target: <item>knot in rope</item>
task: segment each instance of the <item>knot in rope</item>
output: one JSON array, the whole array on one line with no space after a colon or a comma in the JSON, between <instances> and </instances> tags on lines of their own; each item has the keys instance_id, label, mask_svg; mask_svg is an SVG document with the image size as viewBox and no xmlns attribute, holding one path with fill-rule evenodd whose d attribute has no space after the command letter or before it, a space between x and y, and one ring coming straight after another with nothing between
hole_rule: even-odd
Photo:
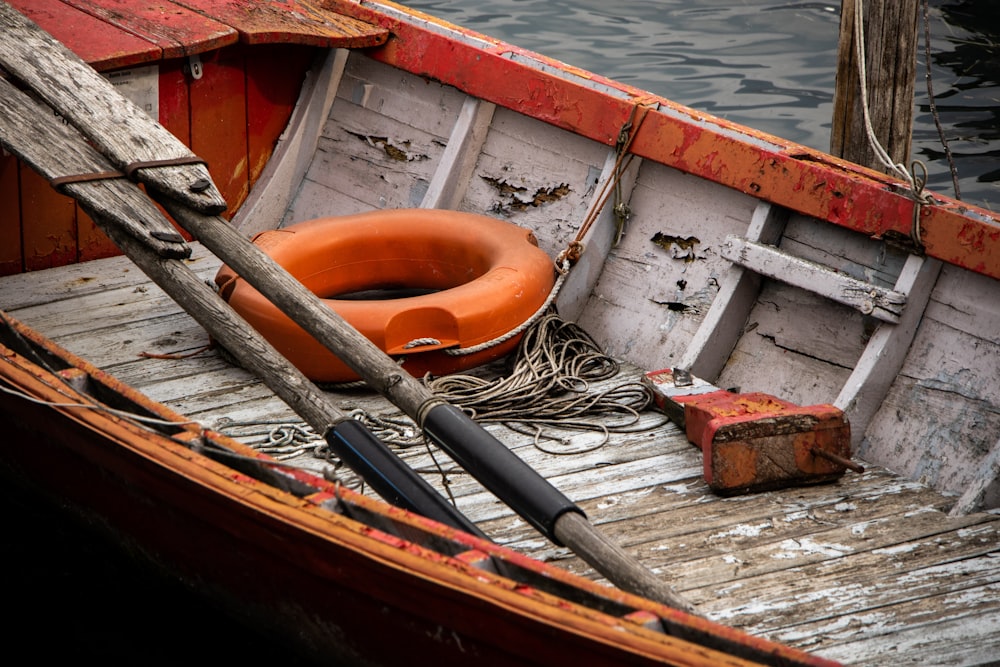
<instances>
[{"instance_id":1,"label":"knot in rope","mask_svg":"<svg viewBox=\"0 0 1000 667\"><path fill-rule=\"evenodd\" d=\"M913 211L913 217L911 229L911 239L916 248L923 248L922 240L921 219L923 205L934 205L934 200L932 196L923 192L928 179L928 172L926 166L922 161L914 160L911 164L911 171L914 175L912 181L912 185L910 195L914 202ZM920 176L916 176L916 168L919 167L922 172Z\"/></svg>"},{"instance_id":2,"label":"knot in rope","mask_svg":"<svg viewBox=\"0 0 1000 667\"><path fill-rule=\"evenodd\" d=\"M565 249L558 254L554 262L556 271L564 275L568 272L570 267L578 262L584 250L584 245L578 241L572 241Z\"/></svg>"}]
</instances>

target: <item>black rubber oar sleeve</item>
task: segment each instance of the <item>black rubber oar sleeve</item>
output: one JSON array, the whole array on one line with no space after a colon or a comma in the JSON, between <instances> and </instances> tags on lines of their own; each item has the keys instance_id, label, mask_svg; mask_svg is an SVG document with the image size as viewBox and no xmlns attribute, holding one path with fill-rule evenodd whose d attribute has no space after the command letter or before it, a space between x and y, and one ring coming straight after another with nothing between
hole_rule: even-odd
<instances>
[{"instance_id":1,"label":"black rubber oar sleeve","mask_svg":"<svg viewBox=\"0 0 1000 667\"><path fill-rule=\"evenodd\" d=\"M442 404L430 409L425 415L422 426L425 434L482 484L554 543L561 546L554 533L554 527L558 518L566 512L576 512L583 515L583 511L494 437L454 405Z\"/></svg>"},{"instance_id":2,"label":"black rubber oar sleeve","mask_svg":"<svg viewBox=\"0 0 1000 667\"><path fill-rule=\"evenodd\" d=\"M327 432L326 441L335 453L385 500L394 505L480 537L488 539L468 518L452 505L363 425L354 419L343 420Z\"/></svg>"}]
</instances>

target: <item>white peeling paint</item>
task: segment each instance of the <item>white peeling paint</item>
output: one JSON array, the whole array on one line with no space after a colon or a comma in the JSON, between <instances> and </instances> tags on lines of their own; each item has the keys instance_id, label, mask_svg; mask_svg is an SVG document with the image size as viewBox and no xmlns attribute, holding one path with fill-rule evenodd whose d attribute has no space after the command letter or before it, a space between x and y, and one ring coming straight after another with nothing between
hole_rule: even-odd
<instances>
[{"instance_id":1,"label":"white peeling paint","mask_svg":"<svg viewBox=\"0 0 1000 667\"><path fill-rule=\"evenodd\" d=\"M886 555L894 555L912 552L920 548L921 544L917 543L912 543L908 544L902 544L889 547L871 550L873 554Z\"/></svg>"},{"instance_id":2,"label":"white peeling paint","mask_svg":"<svg viewBox=\"0 0 1000 667\"><path fill-rule=\"evenodd\" d=\"M840 556L855 551L851 546L833 543L824 544L816 542L810 538L802 538L782 541L779 546L783 551L773 554L770 558L777 559L792 559L807 555L819 554L826 556Z\"/></svg>"},{"instance_id":3,"label":"white peeling paint","mask_svg":"<svg viewBox=\"0 0 1000 667\"><path fill-rule=\"evenodd\" d=\"M714 540L732 537L757 537L765 530L773 528L771 521L766 521L757 525L744 524L740 524L722 532L714 534L708 537L709 542Z\"/></svg>"}]
</instances>

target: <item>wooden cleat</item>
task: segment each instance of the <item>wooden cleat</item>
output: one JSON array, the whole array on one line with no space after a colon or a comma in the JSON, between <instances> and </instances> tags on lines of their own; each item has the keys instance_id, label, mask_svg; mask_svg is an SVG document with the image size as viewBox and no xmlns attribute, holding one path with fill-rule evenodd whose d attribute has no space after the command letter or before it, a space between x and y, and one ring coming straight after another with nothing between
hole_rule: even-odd
<instances>
[{"instance_id":1,"label":"wooden cleat","mask_svg":"<svg viewBox=\"0 0 1000 667\"><path fill-rule=\"evenodd\" d=\"M721 495L731 495L791 486L824 482L839 478L848 469L863 473L864 468L850 460L850 425L843 412L829 403L803 407L764 393L737 393L720 389L679 369L665 369L646 373L642 381L652 389L657 406L686 431L688 439L703 450L704 478L712 490Z\"/></svg>"}]
</instances>

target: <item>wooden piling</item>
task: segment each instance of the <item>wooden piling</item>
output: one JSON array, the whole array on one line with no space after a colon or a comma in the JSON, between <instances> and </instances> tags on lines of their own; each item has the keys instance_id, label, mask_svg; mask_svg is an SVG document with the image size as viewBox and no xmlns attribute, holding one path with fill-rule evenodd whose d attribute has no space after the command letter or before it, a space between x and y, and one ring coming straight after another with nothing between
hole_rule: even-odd
<instances>
[{"instance_id":1,"label":"wooden piling","mask_svg":"<svg viewBox=\"0 0 1000 667\"><path fill-rule=\"evenodd\" d=\"M855 12L863 11L866 62L867 102L874 134L894 163L902 163L908 167L913 123L918 18L921 0L842 0L840 35L830 152L853 162L882 171L889 171L878 158L867 137L862 105L855 31Z\"/></svg>"}]
</instances>

